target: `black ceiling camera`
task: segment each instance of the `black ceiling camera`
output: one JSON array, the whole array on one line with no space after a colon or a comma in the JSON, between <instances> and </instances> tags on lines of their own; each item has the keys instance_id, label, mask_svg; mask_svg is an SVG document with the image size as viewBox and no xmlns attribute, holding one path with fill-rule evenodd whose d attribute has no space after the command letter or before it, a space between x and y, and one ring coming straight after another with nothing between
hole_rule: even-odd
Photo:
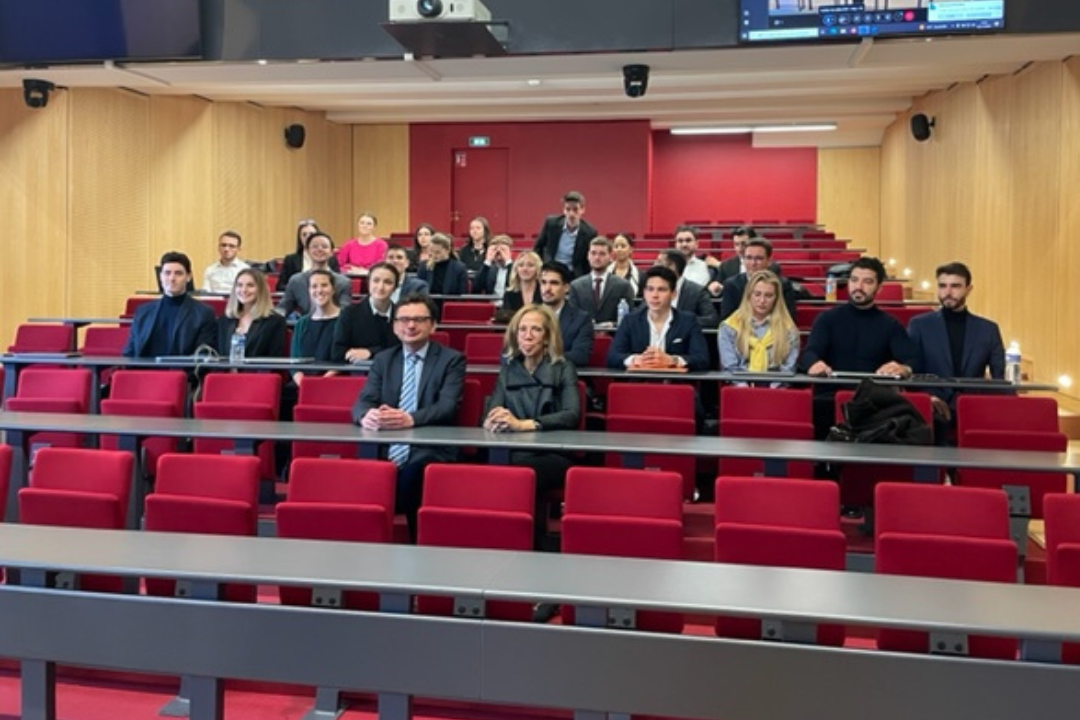
<instances>
[{"instance_id":1,"label":"black ceiling camera","mask_svg":"<svg viewBox=\"0 0 1080 720\"><path fill-rule=\"evenodd\" d=\"M24 101L28 108L39 109L47 106L50 92L55 89L55 85L51 82L43 80L31 79L23 79L23 87Z\"/></svg>"},{"instance_id":2,"label":"black ceiling camera","mask_svg":"<svg viewBox=\"0 0 1080 720\"><path fill-rule=\"evenodd\" d=\"M911 116L911 132L915 140L920 142L924 142L930 139L935 122L934 118L930 118L924 114L921 113Z\"/></svg>"},{"instance_id":3,"label":"black ceiling camera","mask_svg":"<svg viewBox=\"0 0 1080 720\"><path fill-rule=\"evenodd\" d=\"M417 13L424 18L436 18L443 14L444 9L442 0L418 0L416 7Z\"/></svg>"},{"instance_id":4,"label":"black ceiling camera","mask_svg":"<svg viewBox=\"0 0 1080 720\"><path fill-rule=\"evenodd\" d=\"M637 64L623 66L624 86L625 93L628 97L635 98L645 96L647 89L650 69L648 65Z\"/></svg>"}]
</instances>

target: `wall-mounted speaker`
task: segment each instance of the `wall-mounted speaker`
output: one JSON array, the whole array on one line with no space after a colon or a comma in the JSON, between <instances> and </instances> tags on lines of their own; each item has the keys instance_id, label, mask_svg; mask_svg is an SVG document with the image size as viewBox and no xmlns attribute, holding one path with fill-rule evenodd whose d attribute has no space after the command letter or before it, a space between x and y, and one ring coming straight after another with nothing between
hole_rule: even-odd
<instances>
[{"instance_id":1,"label":"wall-mounted speaker","mask_svg":"<svg viewBox=\"0 0 1080 720\"><path fill-rule=\"evenodd\" d=\"M931 138L933 128L935 124L935 120L922 113L918 113L911 117L911 132L914 139L920 142L924 142Z\"/></svg>"},{"instance_id":2,"label":"wall-mounted speaker","mask_svg":"<svg viewBox=\"0 0 1080 720\"><path fill-rule=\"evenodd\" d=\"M289 148L298 149L303 147L305 140L306 134L304 125L299 124L291 124L285 128L284 135L286 144Z\"/></svg>"}]
</instances>

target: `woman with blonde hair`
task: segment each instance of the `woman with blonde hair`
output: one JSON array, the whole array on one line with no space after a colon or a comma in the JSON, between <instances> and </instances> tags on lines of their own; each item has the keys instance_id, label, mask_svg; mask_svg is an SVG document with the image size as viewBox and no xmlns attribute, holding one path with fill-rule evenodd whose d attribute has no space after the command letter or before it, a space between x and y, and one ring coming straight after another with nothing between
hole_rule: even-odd
<instances>
[{"instance_id":1,"label":"woman with blonde hair","mask_svg":"<svg viewBox=\"0 0 1080 720\"><path fill-rule=\"evenodd\" d=\"M233 337L236 333L245 337L245 357L283 357L285 353L286 320L275 312L266 276L258 269L248 268L238 273L227 303L224 316L218 319L217 349L220 355L228 357Z\"/></svg>"},{"instance_id":2,"label":"woman with blonde hair","mask_svg":"<svg viewBox=\"0 0 1080 720\"><path fill-rule=\"evenodd\" d=\"M539 273L542 263L540 256L534 251L520 253L513 263L508 279L506 292L504 293L502 309L507 316L511 315L523 307L542 303L539 288Z\"/></svg>"},{"instance_id":3,"label":"woman with blonde hair","mask_svg":"<svg viewBox=\"0 0 1080 720\"><path fill-rule=\"evenodd\" d=\"M783 300L783 289L779 276L768 270L753 272L749 278L739 308L720 325L718 336L721 370L725 372L745 371L756 372L794 372L799 353L799 331Z\"/></svg>"}]
</instances>

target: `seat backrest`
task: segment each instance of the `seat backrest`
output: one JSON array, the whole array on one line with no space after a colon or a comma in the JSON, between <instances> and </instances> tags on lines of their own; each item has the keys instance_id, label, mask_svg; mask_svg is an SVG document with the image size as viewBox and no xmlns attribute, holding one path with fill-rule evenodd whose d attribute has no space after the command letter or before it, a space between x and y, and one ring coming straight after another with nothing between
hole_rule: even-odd
<instances>
[{"instance_id":1,"label":"seat backrest","mask_svg":"<svg viewBox=\"0 0 1080 720\"><path fill-rule=\"evenodd\" d=\"M73 325L23 324L18 326L14 343L8 348L8 352L66 352L75 349L75 332Z\"/></svg>"},{"instance_id":2,"label":"seat backrest","mask_svg":"<svg viewBox=\"0 0 1080 720\"><path fill-rule=\"evenodd\" d=\"M271 407L276 417L280 403L281 376L276 373L212 373L204 379L202 402L259 404Z\"/></svg>"},{"instance_id":3,"label":"seat backrest","mask_svg":"<svg viewBox=\"0 0 1080 720\"><path fill-rule=\"evenodd\" d=\"M682 522L683 479L678 473L643 470L584 467L572 467L566 475L565 507L566 514L668 519Z\"/></svg>"},{"instance_id":4,"label":"seat backrest","mask_svg":"<svg viewBox=\"0 0 1080 720\"><path fill-rule=\"evenodd\" d=\"M720 399L720 424L727 420L780 421L791 422L812 422L812 391L808 389L783 389L733 386L721 386Z\"/></svg>"},{"instance_id":5,"label":"seat backrest","mask_svg":"<svg viewBox=\"0 0 1080 720\"><path fill-rule=\"evenodd\" d=\"M613 383L608 387L607 404L607 413L621 415L650 415L654 417L694 418L694 388L688 385L673 385L646 383Z\"/></svg>"},{"instance_id":6,"label":"seat backrest","mask_svg":"<svg viewBox=\"0 0 1080 720\"><path fill-rule=\"evenodd\" d=\"M501 362L504 339L503 335L496 333L468 333L465 338L465 355L468 362L475 364L497 364Z\"/></svg>"},{"instance_id":7,"label":"seat backrest","mask_svg":"<svg viewBox=\"0 0 1080 720\"><path fill-rule=\"evenodd\" d=\"M433 463L425 469L422 506L446 508L526 512L532 516L534 510L535 474L532 468L459 464L449 464Z\"/></svg>"},{"instance_id":8,"label":"seat backrest","mask_svg":"<svg viewBox=\"0 0 1080 720\"><path fill-rule=\"evenodd\" d=\"M437 343L443 346L450 346L450 335L447 331L441 330L435 330L429 335L429 341Z\"/></svg>"},{"instance_id":9,"label":"seat backrest","mask_svg":"<svg viewBox=\"0 0 1080 720\"><path fill-rule=\"evenodd\" d=\"M315 376L305 377L299 388L297 404L306 406L315 405L343 407L352 407L355 403L366 382L366 375L342 375L329 377Z\"/></svg>"},{"instance_id":10,"label":"seat backrest","mask_svg":"<svg viewBox=\"0 0 1080 720\"><path fill-rule=\"evenodd\" d=\"M361 504L380 505L392 513L394 506L397 470L393 462L374 460L348 460L313 458L298 458L293 461L290 467L287 500L294 503L314 503L329 502L345 504Z\"/></svg>"},{"instance_id":11,"label":"seat backrest","mask_svg":"<svg viewBox=\"0 0 1080 720\"><path fill-rule=\"evenodd\" d=\"M489 302L459 301L448 301L443 304L441 313L440 322L448 324L454 324L487 323L491 321L494 315L495 309L494 305Z\"/></svg>"},{"instance_id":12,"label":"seat backrest","mask_svg":"<svg viewBox=\"0 0 1080 720\"><path fill-rule=\"evenodd\" d=\"M30 474L29 484L31 488L98 493L109 495L119 499L122 507L126 510L131 484L134 462L133 456L130 452L59 447L45 447L36 452L34 466Z\"/></svg>"},{"instance_id":13,"label":"seat backrest","mask_svg":"<svg viewBox=\"0 0 1080 720\"><path fill-rule=\"evenodd\" d=\"M1056 399L1045 397L977 395L962 394L957 400L957 435L960 439L967 430L1014 430L1052 432L1059 432L1058 409Z\"/></svg>"},{"instance_id":14,"label":"seat backrest","mask_svg":"<svg viewBox=\"0 0 1080 720\"><path fill-rule=\"evenodd\" d=\"M715 483L715 524L723 523L825 530L840 530L839 488L836 483L800 479L756 477L740 477L720 476Z\"/></svg>"},{"instance_id":15,"label":"seat backrest","mask_svg":"<svg viewBox=\"0 0 1080 720\"><path fill-rule=\"evenodd\" d=\"M257 507L260 461L256 456L163 454L159 459L154 494L208 498L244 502L253 508Z\"/></svg>"},{"instance_id":16,"label":"seat backrest","mask_svg":"<svg viewBox=\"0 0 1080 720\"><path fill-rule=\"evenodd\" d=\"M474 428L480 426L483 412L484 400L483 387L481 381L475 378L465 378L463 390L456 420L457 426Z\"/></svg>"},{"instance_id":17,"label":"seat backrest","mask_svg":"<svg viewBox=\"0 0 1080 720\"><path fill-rule=\"evenodd\" d=\"M885 282L880 287L875 297L876 302L903 302L904 298L904 290L902 284L894 282Z\"/></svg>"},{"instance_id":18,"label":"seat backrest","mask_svg":"<svg viewBox=\"0 0 1080 720\"><path fill-rule=\"evenodd\" d=\"M114 326L93 326L87 327L81 352L87 356L120 356L130 334L130 325Z\"/></svg>"},{"instance_id":19,"label":"seat backrest","mask_svg":"<svg viewBox=\"0 0 1080 720\"><path fill-rule=\"evenodd\" d=\"M156 301L158 298L155 296L143 295L145 296L133 296L126 299L122 318L132 318L139 307L148 303Z\"/></svg>"},{"instance_id":20,"label":"seat backrest","mask_svg":"<svg viewBox=\"0 0 1080 720\"><path fill-rule=\"evenodd\" d=\"M8 445L0 445L0 518L6 517L6 507L10 483L10 479L13 454L12 448Z\"/></svg>"},{"instance_id":21,"label":"seat backrest","mask_svg":"<svg viewBox=\"0 0 1080 720\"><path fill-rule=\"evenodd\" d=\"M82 408L78 412L88 412L91 384L91 374L89 370L83 369L53 368L27 368L19 374L16 397L30 399L61 399L74 401Z\"/></svg>"},{"instance_id":22,"label":"seat backrest","mask_svg":"<svg viewBox=\"0 0 1080 720\"><path fill-rule=\"evenodd\" d=\"M875 490L875 533L878 538L884 533L932 535L995 539L1009 539L1009 514L1007 497L1003 491L978 488L885 482L878 484Z\"/></svg>"},{"instance_id":23,"label":"seat backrest","mask_svg":"<svg viewBox=\"0 0 1080 720\"><path fill-rule=\"evenodd\" d=\"M598 333L594 335L592 347L588 363L588 367L598 367L603 368L607 366L606 361L608 352L610 348L613 338L609 333Z\"/></svg>"},{"instance_id":24,"label":"seat backrest","mask_svg":"<svg viewBox=\"0 0 1080 720\"><path fill-rule=\"evenodd\" d=\"M1067 545L1075 548L1067 554L1074 554L1076 546L1080 546L1080 494L1052 493L1044 496L1043 507L1045 523L1045 546L1047 554L1047 568L1048 582L1052 584L1074 584L1066 581L1064 575L1080 577L1074 570L1080 570L1080 565L1066 569L1064 561L1066 557L1060 551L1061 547Z\"/></svg>"},{"instance_id":25,"label":"seat backrest","mask_svg":"<svg viewBox=\"0 0 1080 720\"><path fill-rule=\"evenodd\" d=\"M136 370L118 370L112 375L110 399L119 400L152 401L169 403L173 410L172 417L180 417L184 416L187 392L187 376L183 371L175 370L148 371Z\"/></svg>"}]
</instances>

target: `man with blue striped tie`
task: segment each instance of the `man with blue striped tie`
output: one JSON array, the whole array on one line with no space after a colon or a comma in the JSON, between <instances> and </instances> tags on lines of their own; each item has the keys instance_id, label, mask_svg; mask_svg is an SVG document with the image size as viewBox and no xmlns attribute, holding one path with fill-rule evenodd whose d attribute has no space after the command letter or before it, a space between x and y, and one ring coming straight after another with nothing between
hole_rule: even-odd
<instances>
[{"instance_id":1,"label":"man with blue striped tie","mask_svg":"<svg viewBox=\"0 0 1080 720\"><path fill-rule=\"evenodd\" d=\"M353 409L353 420L367 430L397 430L426 425L454 425L464 385L466 365L464 354L429 340L435 326L436 309L429 296L416 294L404 297L394 310L393 329L403 345L382 351L375 357L363 389ZM424 468L431 462L453 462L457 455L457 449L393 444L388 446L386 457L398 466L397 511L406 515L412 539L416 538L416 518L421 499Z\"/></svg>"}]
</instances>

